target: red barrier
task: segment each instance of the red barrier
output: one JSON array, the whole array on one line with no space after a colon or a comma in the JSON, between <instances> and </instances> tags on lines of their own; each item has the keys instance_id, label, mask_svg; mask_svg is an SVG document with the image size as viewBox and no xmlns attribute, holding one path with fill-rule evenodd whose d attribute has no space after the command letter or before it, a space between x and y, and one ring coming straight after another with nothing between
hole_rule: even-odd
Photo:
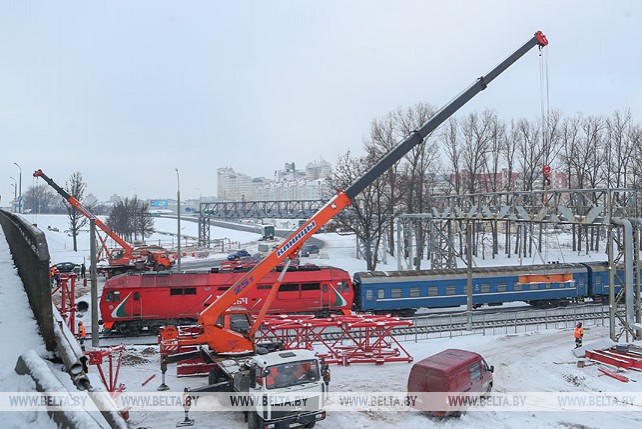
<instances>
[{"instance_id":1,"label":"red barrier","mask_svg":"<svg viewBox=\"0 0 642 429\"><path fill-rule=\"evenodd\" d=\"M118 379L119 371L121 366L122 354L126 346L122 344L118 346L102 349L98 349L86 352L85 354L89 356L89 364L96 366L103 382L108 391L111 392L114 397L125 388L124 384L118 385ZM106 357L108 359L109 369L109 380L105 375L102 365ZM118 352L118 355L115 372L114 367L113 355Z\"/></svg>"},{"instance_id":2,"label":"red barrier","mask_svg":"<svg viewBox=\"0 0 642 429\"><path fill-rule=\"evenodd\" d=\"M280 342L288 349L304 348L317 351L317 356L325 359L327 363L333 363L343 365L349 365L353 363L374 363L379 365L389 362L412 362L413 359L395 338L392 331L396 328L412 326L412 322L389 316L381 315L361 315L333 315L327 318L319 319L309 316L295 315L267 316L257 334L257 342Z\"/></svg>"}]
</instances>

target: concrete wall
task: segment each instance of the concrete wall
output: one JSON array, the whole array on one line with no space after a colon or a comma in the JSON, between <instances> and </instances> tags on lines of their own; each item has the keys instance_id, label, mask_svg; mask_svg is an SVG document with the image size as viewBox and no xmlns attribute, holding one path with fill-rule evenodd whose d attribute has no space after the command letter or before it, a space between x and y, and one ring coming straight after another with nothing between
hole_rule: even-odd
<instances>
[{"instance_id":1,"label":"concrete wall","mask_svg":"<svg viewBox=\"0 0 642 429\"><path fill-rule=\"evenodd\" d=\"M56 350L56 344L54 332L51 293L49 277L49 262L50 258L44 233L30 224L22 217L4 210L0 209L0 224L7 239L14 262L24 286L31 307L38 324L47 349L51 351Z\"/></svg>"}]
</instances>

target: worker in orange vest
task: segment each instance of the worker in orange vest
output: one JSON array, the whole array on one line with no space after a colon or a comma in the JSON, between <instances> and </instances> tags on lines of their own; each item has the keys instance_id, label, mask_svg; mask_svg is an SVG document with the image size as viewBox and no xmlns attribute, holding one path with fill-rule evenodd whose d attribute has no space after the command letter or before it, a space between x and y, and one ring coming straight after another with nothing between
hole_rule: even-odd
<instances>
[{"instance_id":1,"label":"worker in orange vest","mask_svg":"<svg viewBox=\"0 0 642 429\"><path fill-rule=\"evenodd\" d=\"M270 368L269 372L266 378L266 386L270 388L274 386L276 382L277 377L279 377L279 372L277 368L273 367L274 368Z\"/></svg>"},{"instance_id":2,"label":"worker in orange vest","mask_svg":"<svg viewBox=\"0 0 642 429\"><path fill-rule=\"evenodd\" d=\"M78 321L78 336L79 342L83 351L85 350L84 343L84 341L86 337L86 329L84 326L82 321Z\"/></svg>"},{"instance_id":3,"label":"worker in orange vest","mask_svg":"<svg viewBox=\"0 0 642 429\"><path fill-rule=\"evenodd\" d=\"M584 333L584 329L582 327L582 323L578 322L574 332L575 342L576 345L575 348L578 348L582 346L582 341Z\"/></svg>"}]
</instances>

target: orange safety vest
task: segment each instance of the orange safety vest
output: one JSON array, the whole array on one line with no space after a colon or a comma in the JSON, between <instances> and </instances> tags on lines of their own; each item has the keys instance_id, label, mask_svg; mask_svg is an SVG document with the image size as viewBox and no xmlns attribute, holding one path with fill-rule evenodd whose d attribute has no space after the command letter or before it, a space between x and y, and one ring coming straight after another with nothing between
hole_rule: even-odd
<instances>
[{"instance_id":1,"label":"orange safety vest","mask_svg":"<svg viewBox=\"0 0 642 429\"><path fill-rule=\"evenodd\" d=\"M85 325L79 325L79 336L82 338L86 338L86 330L84 326Z\"/></svg>"},{"instance_id":2,"label":"orange safety vest","mask_svg":"<svg viewBox=\"0 0 642 429\"><path fill-rule=\"evenodd\" d=\"M578 326L575 330L575 335L574 333L575 338L581 338L583 336L584 330L583 328L579 327Z\"/></svg>"},{"instance_id":3,"label":"orange safety vest","mask_svg":"<svg viewBox=\"0 0 642 429\"><path fill-rule=\"evenodd\" d=\"M266 385L269 387L273 386L275 384L277 376L278 376L278 371L276 368L272 368L271 370L270 368L270 374L267 375L266 380Z\"/></svg>"}]
</instances>

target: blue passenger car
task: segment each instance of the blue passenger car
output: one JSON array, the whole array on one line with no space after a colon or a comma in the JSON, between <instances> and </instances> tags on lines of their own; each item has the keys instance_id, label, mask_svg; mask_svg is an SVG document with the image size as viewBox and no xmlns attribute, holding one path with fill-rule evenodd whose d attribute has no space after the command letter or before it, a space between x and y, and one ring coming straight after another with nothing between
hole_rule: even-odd
<instances>
[{"instance_id":1,"label":"blue passenger car","mask_svg":"<svg viewBox=\"0 0 642 429\"><path fill-rule=\"evenodd\" d=\"M545 264L547 265L474 268L473 273L473 305L477 307L483 304L498 305L504 302L517 301L524 301L539 307L559 306L590 295L589 266L584 264ZM412 313L418 308L433 308L461 306L467 304L467 269L453 269L449 270L436 270L381 272L358 272L354 277L356 306L362 311L406 313ZM603 274L598 271L599 279Z\"/></svg>"}]
</instances>

